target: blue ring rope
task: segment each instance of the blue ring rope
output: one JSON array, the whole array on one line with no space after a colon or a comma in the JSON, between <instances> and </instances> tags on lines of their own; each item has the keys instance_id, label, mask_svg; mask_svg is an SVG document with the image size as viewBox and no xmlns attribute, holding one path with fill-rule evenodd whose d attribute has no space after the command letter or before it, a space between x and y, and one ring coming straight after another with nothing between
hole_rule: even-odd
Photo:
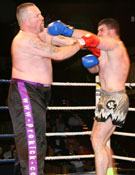
<instances>
[{"instance_id":1,"label":"blue ring rope","mask_svg":"<svg viewBox=\"0 0 135 175\"><path fill-rule=\"evenodd\" d=\"M0 134L0 138L13 138L15 135L16 134Z\"/></svg>"},{"instance_id":2,"label":"blue ring rope","mask_svg":"<svg viewBox=\"0 0 135 175\"><path fill-rule=\"evenodd\" d=\"M0 83L10 83L11 80L8 80L0 79Z\"/></svg>"},{"instance_id":3,"label":"blue ring rope","mask_svg":"<svg viewBox=\"0 0 135 175\"><path fill-rule=\"evenodd\" d=\"M0 163L14 163L15 161L15 159L0 159Z\"/></svg>"},{"instance_id":4,"label":"blue ring rope","mask_svg":"<svg viewBox=\"0 0 135 175\"><path fill-rule=\"evenodd\" d=\"M8 107L6 106L0 106L0 110L8 110Z\"/></svg>"}]
</instances>

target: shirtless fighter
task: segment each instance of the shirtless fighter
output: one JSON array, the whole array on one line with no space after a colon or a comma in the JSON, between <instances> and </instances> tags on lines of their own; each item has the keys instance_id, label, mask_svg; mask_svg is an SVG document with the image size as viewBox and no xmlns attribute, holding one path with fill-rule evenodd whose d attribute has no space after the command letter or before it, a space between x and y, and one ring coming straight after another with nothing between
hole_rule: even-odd
<instances>
[{"instance_id":1,"label":"shirtless fighter","mask_svg":"<svg viewBox=\"0 0 135 175\"><path fill-rule=\"evenodd\" d=\"M116 174L113 169L112 150L107 146L107 142L117 126L122 127L125 122L127 111L128 113L129 102L128 97L125 90L125 84L128 74L130 65L129 58L127 51L123 43L120 39L120 31L118 22L114 19L110 18L107 18L100 21L98 25L98 34L96 35L90 32L78 29L74 29L72 34L70 36L77 38L81 45L85 48L92 51L95 56L91 55L83 56L82 61L83 65L87 68L90 73L99 73L99 77L101 85L101 97L97 106L95 110L95 118L93 127L92 132L91 139L95 155L95 159L96 175L112 175ZM65 25L59 21L56 21L48 25L48 32L52 35L60 35L58 34L64 35L59 28L65 27Z\"/></svg>"},{"instance_id":2,"label":"shirtless fighter","mask_svg":"<svg viewBox=\"0 0 135 175\"><path fill-rule=\"evenodd\" d=\"M80 45L75 39L62 36L52 36L47 33L47 29L44 26L44 19L39 8L35 4L31 3L24 3L17 7L16 15L20 29L20 30L13 40L11 47L12 63L12 77L10 85L8 100L8 104L9 110L11 116L15 137L15 141L18 155L20 163L21 171L23 175L44 175L44 161L46 153L46 139L45 135L46 131L46 109L49 102L51 93L52 75L52 60L57 60L57 61L66 59L70 57L80 50ZM66 31L68 36L71 31L70 29Z\"/></svg>"}]
</instances>

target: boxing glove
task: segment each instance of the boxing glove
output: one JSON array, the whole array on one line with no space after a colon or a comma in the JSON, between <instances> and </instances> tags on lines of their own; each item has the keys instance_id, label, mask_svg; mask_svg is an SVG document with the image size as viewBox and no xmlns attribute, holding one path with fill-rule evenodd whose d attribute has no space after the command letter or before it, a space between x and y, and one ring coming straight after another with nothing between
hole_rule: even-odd
<instances>
[{"instance_id":1,"label":"boxing glove","mask_svg":"<svg viewBox=\"0 0 135 175\"><path fill-rule=\"evenodd\" d=\"M73 27L65 25L65 24L58 20L59 21L55 21L49 24L47 28L48 28L48 33L51 35L57 36L58 35L63 35L69 37L71 37L73 32Z\"/></svg>"},{"instance_id":2,"label":"boxing glove","mask_svg":"<svg viewBox=\"0 0 135 175\"><path fill-rule=\"evenodd\" d=\"M82 47L87 48L85 47L89 48L87 47L93 47L91 48L96 47L98 46L100 41L98 37L96 35L92 34L87 34L83 36L79 39L78 40L78 41Z\"/></svg>"},{"instance_id":3,"label":"boxing glove","mask_svg":"<svg viewBox=\"0 0 135 175\"><path fill-rule=\"evenodd\" d=\"M92 47L94 48L90 47L88 48L87 49L91 51L95 56L100 57L100 49L96 48Z\"/></svg>"},{"instance_id":4,"label":"boxing glove","mask_svg":"<svg viewBox=\"0 0 135 175\"><path fill-rule=\"evenodd\" d=\"M87 55L83 57L82 58L82 63L84 67L89 68L93 67L94 66L99 64L98 58L95 56L91 54L90 54L88 55Z\"/></svg>"}]
</instances>

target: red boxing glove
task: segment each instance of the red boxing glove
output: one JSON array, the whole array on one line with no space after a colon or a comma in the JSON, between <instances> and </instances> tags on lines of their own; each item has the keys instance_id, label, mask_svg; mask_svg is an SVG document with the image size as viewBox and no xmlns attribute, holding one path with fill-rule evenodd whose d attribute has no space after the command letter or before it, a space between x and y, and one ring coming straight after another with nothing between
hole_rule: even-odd
<instances>
[{"instance_id":1,"label":"red boxing glove","mask_svg":"<svg viewBox=\"0 0 135 175\"><path fill-rule=\"evenodd\" d=\"M84 47L97 47L100 41L98 37L96 35L92 34L87 34L83 36L79 39L78 40L81 46Z\"/></svg>"},{"instance_id":2,"label":"red boxing glove","mask_svg":"<svg viewBox=\"0 0 135 175\"><path fill-rule=\"evenodd\" d=\"M100 57L100 49L96 48L92 47L94 48L90 47L87 49L90 50L95 56Z\"/></svg>"}]
</instances>

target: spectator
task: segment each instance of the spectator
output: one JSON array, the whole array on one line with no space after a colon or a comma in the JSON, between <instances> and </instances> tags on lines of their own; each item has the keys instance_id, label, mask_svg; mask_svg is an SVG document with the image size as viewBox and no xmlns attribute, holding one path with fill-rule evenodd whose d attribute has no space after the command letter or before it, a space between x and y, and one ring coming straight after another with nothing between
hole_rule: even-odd
<instances>
[{"instance_id":1,"label":"spectator","mask_svg":"<svg viewBox=\"0 0 135 175\"><path fill-rule=\"evenodd\" d=\"M68 172L71 173L72 173L76 172L76 168L74 164L73 165L72 161L66 161L66 164L68 168ZM66 155L75 155L76 153L74 146L74 144L70 143L68 146L68 147Z\"/></svg>"},{"instance_id":2,"label":"spectator","mask_svg":"<svg viewBox=\"0 0 135 175\"><path fill-rule=\"evenodd\" d=\"M77 154L80 155L89 155L90 153L89 149L87 148L83 145L79 145L79 146ZM86 159L82 161L83 165L85 171L90 171L91 167L90 160Z\"/></svg>"},{"instance_id":3,"label":"spectator","mask_svg":"<svg viewBox=\"0 0 135 175\"><path fill-rule=\"evenodd\" d=\"M54 150L54 155L58 155L60 153L64 155L65 153L65 144L64 140L60 137L55 137L57 138L52 139L50 143L50 145Z\"/></svg>"},{"instance_id":4,"label":"spectator","mask_svg":"<svg viewBox=\"0 0 135 175\"><path fill-rule=\"evenodd\" d=\"M74 172L84 172L83 163L81 160L71 160L69 163L68 169L69 167L69 172L71 172L71 167ZM70 143L69 145L68 154L71 155L76 155L77 153L75 149L75 148L74 144Z\"/></svg>"},{"instance_id":5,"label":"spectator","mask_svg":"<svg viewBox=\"0 0 135 175\"><path fill-rule=\"evenodd\" d=\"M11 157L8 158L10 159L16 159L17 157L17 152L16 148L14 148L11 153Z\"/></svg>"},{"instance_id":6,"label":"spectator","mask_svg":"<svg viewBox=\"0 0 135 175\"><path fill-rule=\"evenodd\" d=\"M71 131L78 131L82 130L83 121L82 120L79 116L78 113L74 112L76 113L73 113L71 117L69 118L68 123L69 126Z\"/></svg>"},{"instance_id":7,"label":"spectator","mask_svg":"<svg viewBox=\"0 0 135 175\"><path fill-rule=\"evenodd\" d=\"M4 159L3 152L3 148L4 147L0 146L0 159Z\"/></svg>"},{"instance_id":8,"label":"spectator","mask_svg":"<svg viewBox=\"0 0 135 175\"><path fill-rule=\"evenodd\" d=\"M4 158L6 159L10 159L12 157L12 153L15 148L15 144L13 143L9 145L9 150L3 154Z\"/></svg>"},{"instance_id":9,"label":"spectator","mask_svg":"<svg viewBox=\"0 0 135 175\"><path fill-rule=\"evenodd\" d=\"M63 113L58 113L58 116L56 120L56 131L59 132L64 132L65 131L65 127L66 127L64 122L63 119L64 121L62 114Z\"/></svg>"}]
</instances>

